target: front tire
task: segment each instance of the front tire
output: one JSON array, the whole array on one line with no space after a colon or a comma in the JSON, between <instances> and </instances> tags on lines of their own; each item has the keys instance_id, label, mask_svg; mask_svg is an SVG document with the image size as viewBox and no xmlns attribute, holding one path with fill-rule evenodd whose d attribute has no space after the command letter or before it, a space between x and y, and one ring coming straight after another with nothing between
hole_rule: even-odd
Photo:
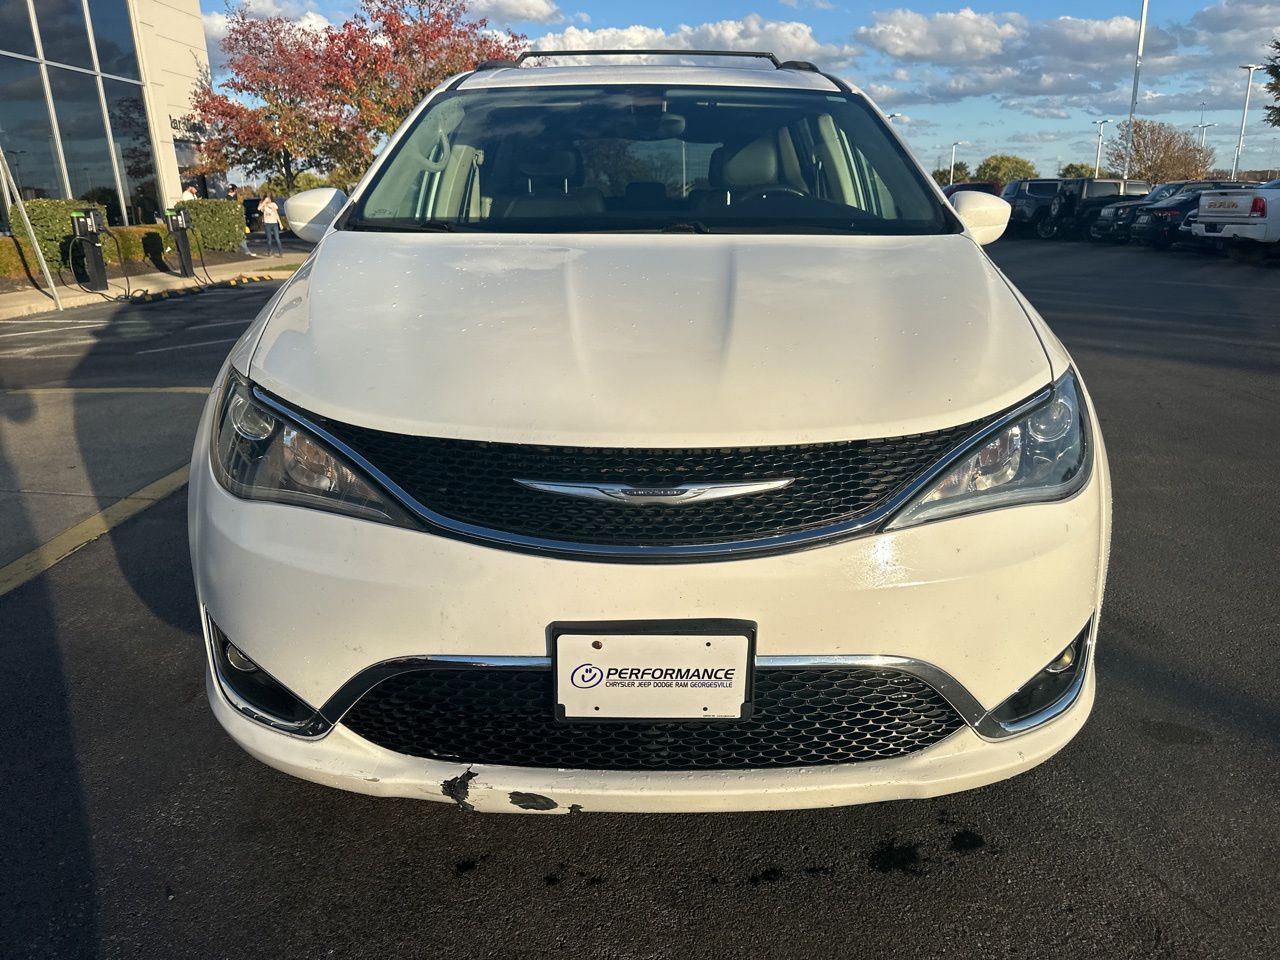
<instances>
[{"instance_id":1,"label":"front tire","mask_svg":"<svg viewBox=\"0 0 1280 960\"><path fill-rule=\"evenodd\" d=\"M1058 233L1058 227L1057 222L1049 217L1045 216L1038 219L1035 224L1034 228L1036 236L1042 240L1050 240L1055 238Z\"/></svg>"}]
</instances>

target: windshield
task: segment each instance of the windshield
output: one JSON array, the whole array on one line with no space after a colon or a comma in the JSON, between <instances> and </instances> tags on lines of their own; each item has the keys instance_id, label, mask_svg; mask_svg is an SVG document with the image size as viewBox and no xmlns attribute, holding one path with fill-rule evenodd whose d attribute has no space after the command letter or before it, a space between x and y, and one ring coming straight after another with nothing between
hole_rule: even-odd
<instances>
[{"instance_id":1,"label":"windshield","mask_svg":"<svg viewBox=\"0 0 1280 960\"><path fill-rule=\"evenodd\" d=\"M1165 184L1152 189L1143 199L1148 202L1155 202L1163 200L1171 196L1180 189L1180 185L1174 184Z\"/></svg>"},{"instance_id":2,"label":"windshield","mask_svg":"<svg viewBox=\"0 0 1280 960\"><path fill-rule=\"evenodd\" d=\"M785 90L649 86L551 87L453 92L435 99L397 144L354 207L344 229L535 231L539 232L655 230L713 232L927 234L959 231L958 221L946 211L917 168L864 99L858 95Z\"/></svg>"}]
</instances>

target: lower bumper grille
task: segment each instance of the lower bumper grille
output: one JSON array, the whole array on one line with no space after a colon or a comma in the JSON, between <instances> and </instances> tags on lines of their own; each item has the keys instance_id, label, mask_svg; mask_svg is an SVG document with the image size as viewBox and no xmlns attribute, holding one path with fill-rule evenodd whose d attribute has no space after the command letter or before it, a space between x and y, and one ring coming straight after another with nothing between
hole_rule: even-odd
<instances>
[{"instance_id":1,"label":"lower bumper grille","mask_svg":"<svg viewBox=\"0 0 1280 960\"><path fill-rule=\"evenodd\" d=\"M804 767L885 759L905 755L937 743L964 725L960 716L934 689L920 679L893 670L841 669L756 669L753 716L743 721L568 723L555 720L553 676L548 670L423 670L391 677L370 690L342 719L347 728L375 744L398 753L439 760L528 767L604 770L688 770Z\"/></svg>"}]
</instances>

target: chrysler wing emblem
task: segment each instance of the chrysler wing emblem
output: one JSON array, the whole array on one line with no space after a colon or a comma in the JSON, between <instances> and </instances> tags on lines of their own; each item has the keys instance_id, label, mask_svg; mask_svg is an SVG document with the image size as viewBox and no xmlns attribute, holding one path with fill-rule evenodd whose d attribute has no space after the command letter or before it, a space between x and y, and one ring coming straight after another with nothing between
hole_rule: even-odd
<instances>
[{"instance_id":1,"label":"chrysler wing emblem","mask_svg":"<svg viewBox=\"0 0 1280 960\"><path fill-rule=\"evenodd\" d=\"M516 479L516 483L528 488L544 492L598 501L618 503L635 506L658 505L680 505L739 497L783 489L794 482L794 477L770 480L714 483L696 482L664 487L647 487L621 483L553 482Z\"/></svg>"}]
</instances>

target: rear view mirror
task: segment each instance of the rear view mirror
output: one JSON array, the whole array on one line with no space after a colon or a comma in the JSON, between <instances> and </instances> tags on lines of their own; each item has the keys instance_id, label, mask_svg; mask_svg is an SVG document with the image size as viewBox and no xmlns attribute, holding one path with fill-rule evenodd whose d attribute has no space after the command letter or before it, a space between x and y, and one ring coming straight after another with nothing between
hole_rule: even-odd
<instances>
[{"instance_id":1,"label":"rear view mirror","mask_svg":"<svg viewBox=\"0 0 1280 960\"><path fill-rule=\"evenodd\" d=\"M284 204L286 218L290 227L299 238L314 243L320 240L347 200L345 193L333 188L317 188L299 193L287 199Z\"/></svg>"},{"instance_id":2,"label":"rear view mirror","mask_svg":"<svg viewBox=\"0 0 1280 960\"><path fill-rule=\"evenodd\" d=\"M960 191L951 196L950 201L964 226L979 244L989 244L999 238L1006 230L1011 212L1011 205L1003 199L978 191Z\"/></svg>"}]
</instances>

